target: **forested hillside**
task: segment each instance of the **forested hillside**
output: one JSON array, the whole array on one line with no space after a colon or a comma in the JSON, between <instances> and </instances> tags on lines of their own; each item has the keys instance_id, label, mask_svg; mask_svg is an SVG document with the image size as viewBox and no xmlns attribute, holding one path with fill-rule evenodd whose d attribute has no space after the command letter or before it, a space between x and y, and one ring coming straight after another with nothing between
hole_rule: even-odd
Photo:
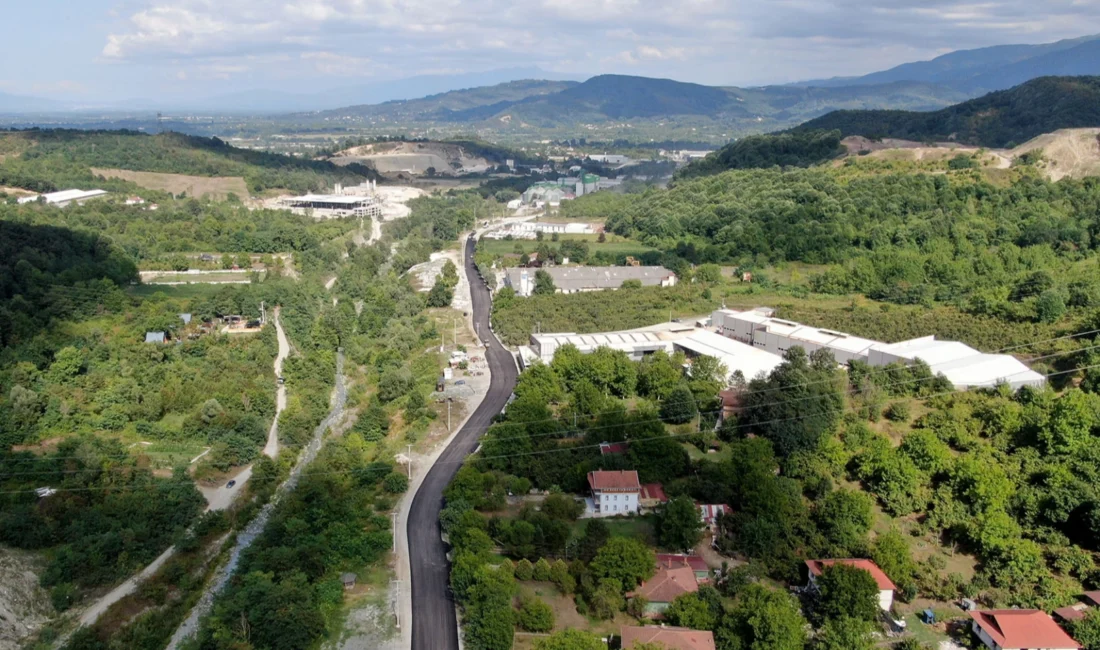
<instances>
[{"instance_id":1,"label":"forested hillside","mask_svg":"<svg viewBox=\"0 0 1100 650\"><path fill-rule=\"evenodd\" d=\"M841 144L840 131L807 131L790 133L750 136L736 141L677 171L674 179L681 180L710 175L733 169L764 168L776 166L781 167L810 167L824 162L843 154L846 150Z\"/></svg>"},{"instance_id":2,"label":"forested hillside","mask_svg":"<svg viewBox=\"0 0 1100 650\"><path fill-rule=\"evenodd\" d=\"M991 147L1011 148L1041 134L1067 128L1100 126L1100 77L1045 77L1034 79L1009 90L999 91L943 109L926 113L896 110L839 110L807 122L793 130L839 130L843 136L860 135L872 138L888 137L921 141L937 141L954 140L963 143Z\"/></svg>"},{"instance_id":3,"label":"forested hillside","mask_svg":"<svg viewBox=\"0 0 1100 650\"><path fill-rule=\"evenodd\" d=\"M340 167L328 162L297 158L254 150L235 148L218 139L167 133L152 135L131 131L32 130L0 132L0 185L14 186L41 192L84 186L99 182L89 169L95 167L206 176L243 176L252 192L258 192L271 188L284 188L299 192L324 189L334 183L357 184L374 176L373 171L360 165Z\"/></svg>"}]
</instances>

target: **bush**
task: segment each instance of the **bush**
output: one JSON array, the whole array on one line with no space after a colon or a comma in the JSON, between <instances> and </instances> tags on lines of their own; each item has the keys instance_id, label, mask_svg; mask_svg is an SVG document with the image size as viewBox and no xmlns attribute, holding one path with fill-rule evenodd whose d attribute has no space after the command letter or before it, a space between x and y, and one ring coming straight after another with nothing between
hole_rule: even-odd
<instances>
[{"instance_id":1,"label":"bush","mask_svg":"<svg viewBox=\"0 0 1100 650\"><path fill-rule=\"evenodd\" d=\"M514 575L517 580L524 581L531 580L533 575L533 565L528 559L524 558L517 562L514 571Z\"/></svg>"},{"instance_id":2,"label":"bush","mask_svg":"<svg viewBox=\"0 0 1100 650\"><path fill-rule=\"evenodd\" d=\"M533 579L537 581L549 581L551 578L551 567L546 558L541 558L534 564L533 571Z\"/></svg>"},{"instance_id":3,"label":"bush","mask_svg":"<svg viewBox=\"0 0 1100 650\"><path fill-rule=\"evenodd\" d=\"M397 494L405 492L408 488L409 484L409 480L406 475L398 472L393 472L386 477L383 482L383 489L387 492L393 494Z\"/></svg>"},{"instance_id":4,"label":"bush","mask_svg":"<svg viewBox=\"0 0 1100 650\"><path fill-rule=\"evenodd\" d=\"M889 420L896 422L907 422L911 414L909 404L905 402L892 402L887 408L884 413L884 416Z\"/></svg>"},{"instance_id":5,"label":"bush","mask_svg":"<svg viewBox=\"0 0 1100 650\"><path fill-rule=\"evenodd\" d=\"M553 628L555 620L552 608L547 604L535 597L524 601L517 615L517 622L520 628L528 632L543 633L548 632Z\"/></svg>"}]
</instances>

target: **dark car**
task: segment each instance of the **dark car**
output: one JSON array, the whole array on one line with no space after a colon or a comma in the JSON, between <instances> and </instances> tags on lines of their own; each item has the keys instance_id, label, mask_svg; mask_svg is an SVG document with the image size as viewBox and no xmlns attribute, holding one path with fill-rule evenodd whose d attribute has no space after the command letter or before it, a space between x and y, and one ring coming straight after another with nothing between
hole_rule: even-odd
<instances>
[{"instance_id":1,"label":"dark car","mask_svg":"<svg viewBox=\"0 0 1100 650\"><path fill-rule=\"evenodd\" d=\"M235 486L236 482L235 480L231 480L227 483L226 487L228 488L232 488Z\"/></svg>"},{"instance_id":2,"label":"dark car","mask_svg":"<svg viewBox=\"0 0 1100 650\"><path fill-rule=\"evenodd\" d=\"M279 376L277 379L277 383L280 385L284 385L285 381L285 379L283 376Z\"/></svg>"},{"instance_id":3,"label":"dark car","mask_svg":"<svg viewBox=\"0 0 1100 650\"><path fill-rule=\"evenodd\" d=\"M456 382L455 380L455 385L465 385L467 381L463 380L457 380Z\"/></svg>"}]
</instances>

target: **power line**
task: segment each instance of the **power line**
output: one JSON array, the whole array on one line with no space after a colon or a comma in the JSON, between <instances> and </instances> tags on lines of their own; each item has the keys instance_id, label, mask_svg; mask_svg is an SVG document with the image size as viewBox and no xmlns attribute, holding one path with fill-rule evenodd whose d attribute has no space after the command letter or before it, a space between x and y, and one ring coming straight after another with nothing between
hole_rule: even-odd
<instances>
[{"instance_id":1,"label":"power line","mask_svg":"<svg viewBox=\"0 0 1100 650\"><path fill-rule=\"evenodd\" d=\"M585 445L574 445L553 449L478 457L482 460L492 460L496 459L540 455L552 453L571 452L578 450L598 448L602 443ZM803 420L820 414L814 413L735 426L736 429ZM132 489L128 486L108 486L104 487L72 488L54 488L54 492L74 492L119 490ZM671 434L628 440L631 443L677 438L696 435L698 431L679 434ZM1100 363L1088 366L1041 375L1047 378L1098 368ZM944 392L928 395L924 399L968 392L963 390L952 389ZM329 475L350 474L349 470L307 472L312 475ZM34 490L28 488L23 490L1 491L0 495L25 494ZM434 465L447 464L462 464L468 459L464 458L456 461L437 461ZM837 412L844 412L847 408L840 408Z\"/></svg>"}]
</instances>

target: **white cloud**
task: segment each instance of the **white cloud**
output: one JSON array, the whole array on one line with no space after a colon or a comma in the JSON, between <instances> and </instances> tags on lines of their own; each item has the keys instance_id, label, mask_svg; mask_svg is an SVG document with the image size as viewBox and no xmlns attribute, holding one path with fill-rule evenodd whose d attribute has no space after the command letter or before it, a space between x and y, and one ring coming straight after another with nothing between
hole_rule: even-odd
<instances>
[{"instance_id":1,"label":"white cloud","mask_svg":"<svg viewBox=\"0 0 1100 650\"><path fill-rule=\"evenodd\" d=\"M359 76L363 69L384 70L391 76L409 76L433 69L468 71L528 64L558 70L567 61L579 72L593 74L629 67L631 71L713 83L765 83L871 71L910 60L933 57L945 50L1012 42L1039 42L1100 31L1100 2L1071 0L813 0L530 0L520 3L507 0L136 0L140 7L107 36L101 55L107 60L180 66L247 61L250 72L277 76L289 73L263 60L273 54L291 55L309 72L332 77Z\"/></svg>"}]
</instances>

